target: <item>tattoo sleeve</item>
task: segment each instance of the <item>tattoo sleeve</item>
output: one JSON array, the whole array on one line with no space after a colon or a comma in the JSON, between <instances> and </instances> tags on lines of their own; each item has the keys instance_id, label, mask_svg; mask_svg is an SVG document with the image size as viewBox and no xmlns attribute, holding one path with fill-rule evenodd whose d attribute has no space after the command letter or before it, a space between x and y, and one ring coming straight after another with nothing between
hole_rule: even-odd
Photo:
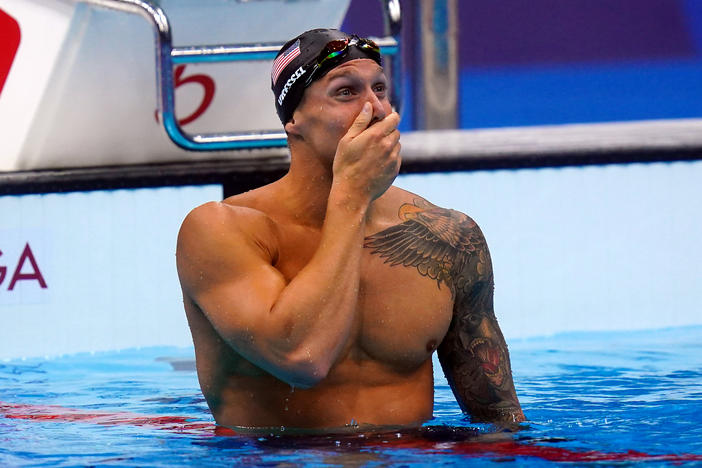
<instances>
[{"instance_id":1,"label":"tattoo sleeve","mask_svg":"<svg viewBox=\"0 0 702 468\"><path fill-rule=\"evenodd\" d=\"M475 253L465 261L461 279L461 287L457 288L452 321L448 332L438 350L438 356L447 379L461 408L475 421L488 422L516 422L525 420L514 386L508 350L494 313L493 300L494 281L490 255L484 238L477 225L473 222L471 226L465 226L464 238L474 239Z\"/></svg>"},{"instance_id":2,"label":"tattoo sleeve","mask_svg":"<svg viewBox=\"0 0 702 468\"><path fill-rule=\"evenodd\" d=\"M513 422L525 420L514 388L507 346L498 325L493 308L493 274L490 256L483 234L473 220L460 212L440 208L418 198L413 204L402 204L398 214L403 222L365 239L364 246L390 264L416 268L419 274L436 280L440 289L443 284L450 288L454 302L453 318L448 332L438 350L439 359L447 379L461 408L476 421L493 422Z\"/></svg>"}]
</instances>

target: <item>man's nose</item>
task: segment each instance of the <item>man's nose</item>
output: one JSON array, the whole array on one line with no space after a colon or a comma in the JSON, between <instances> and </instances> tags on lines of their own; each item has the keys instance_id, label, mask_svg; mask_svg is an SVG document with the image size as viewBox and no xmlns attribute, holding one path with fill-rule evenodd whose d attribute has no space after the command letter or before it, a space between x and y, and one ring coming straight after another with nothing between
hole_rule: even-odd
<instances>
[{"instance_id":1,"label":"man's nose","mask_svg":"<svg viewBox=\"0 0 702 468\"><path fill-rule=\"evenodd\" d=\"M382 101L373 90L374 89L369 89L367 95L368 93L368 101L371 103L373 112L372 115L371 124L384 119L388 115Z\"/></svg>"}]
</instances>

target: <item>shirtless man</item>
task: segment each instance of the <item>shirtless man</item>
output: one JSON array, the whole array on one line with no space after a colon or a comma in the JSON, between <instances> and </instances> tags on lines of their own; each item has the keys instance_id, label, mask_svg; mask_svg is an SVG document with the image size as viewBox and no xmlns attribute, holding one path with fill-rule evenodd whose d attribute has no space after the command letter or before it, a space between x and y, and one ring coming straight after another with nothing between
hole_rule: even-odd
<instances>
[{"instance_id":1,"label":"shirtless man","mask_svg":"<svg viewBox=\"0 0 702 468\"><path fill-rule=\"evenodd\" d=\"M267 431L277 428L317 431L364 430L416 426L433 417L433 352L438 349L439 359L460 406L474 421L511 422L524 419L514 388L507 349L493 312L493 273L487 245L479 227L465 214L435 206L418 196L391 185L400 168L399 116L392 110L378 48L372 42L334 30L312 30L284 44L274 64L272 83L278 113L287 132L291 158L289 173L273 184L194 209L185 219L178 237L177 265L196 354L197 370L201 389L218 424L241 430Z\"/></svg>"}]
</instances>

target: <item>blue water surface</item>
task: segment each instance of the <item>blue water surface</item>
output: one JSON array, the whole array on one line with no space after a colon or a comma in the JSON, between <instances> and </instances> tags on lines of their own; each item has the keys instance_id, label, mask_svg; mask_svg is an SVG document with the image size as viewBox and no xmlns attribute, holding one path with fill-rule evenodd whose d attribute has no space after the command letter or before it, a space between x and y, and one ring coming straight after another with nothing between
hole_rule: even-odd
<instances>
[{"instance_id":1,"label":"blue water surface","mask_svg":"<svg viewBox=\"0 0 702 468\"><path fill-rule=\"evenodd\" d=\"M282 466L302 464L313 466L434 466L503 464L536 466L569 463L625 464L646 462L646 466L689 466L702 464L702 326L649 331L572 333L510 342L514 380L528 421L517 432L502 432L488 425L475 425L462 415L438 366L436 370L435 418L425 424L426 434L401 433L307 438L216 435L192 365L193 349L153 348L0 363L0 415L0 466L216 466L238 464L261 466ZM118 416L100 420L31 419L9 415L33 413L39 414L112 413ZM157 417L186 416L194 426L168 424ZM122 417L126 415L148 415L150 423Z\"/></svg>"}]
</instances>

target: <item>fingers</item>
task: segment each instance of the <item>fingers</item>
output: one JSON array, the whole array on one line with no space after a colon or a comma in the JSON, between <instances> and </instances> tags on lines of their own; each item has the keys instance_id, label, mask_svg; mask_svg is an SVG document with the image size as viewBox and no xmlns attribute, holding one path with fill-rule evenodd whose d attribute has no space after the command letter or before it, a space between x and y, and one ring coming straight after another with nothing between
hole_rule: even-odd
<instances>
[{"instance_id":1,"label":"fingers","mask_svg":"<svg viewBox=\"0 0 702 468\"><path fill-rule=\"evenodd\" d=\"M368 129L365 133L375 133L377 143L379 146L390 160L397 159L399 154L400 146L400 132L396 127L399 122L399 117L395 112L381 121L374 125L372 129Z\"/></svg>"},{"instance_id":2,"label":"fingers","mask_svg":"<svg viewBox=\"0 0 702 468\"><path fill-rule=\"evenodd\" d=\"M399 172L401 164L401 157L400 155L401 147L399 142L397 142L379 167L382 175L369 185L369 188L374 185L370 191L372 194L372 199L374 200L380 197L391 185L397 176Z\"/></svg>"},{"instance_id":3,"label":"fingers","mask_svg":"<svg viewBox=\"0 0 702 468\"><path fill-rule=\"evenodd\" d=\"M376 124L382 130L384 135L387 136L397 131L397 127L399 124L400 118L398 112L393 112Z\"/></svg>"},{"instance_id":4,"label":"fingers","mask_svg":"<svg viewBox=\"0 0 702 468\"><path fill-rule=\"evenodd\" d=\"M372 125L373 119L373 111L370 103L366 102L358 115L345 135L347 139L353 139L368 129L373 128L373 133L380 134L385 137L397 132L397 126L399 125L400 117L396 112L393 112L381 120L379 120Z\"/></svg>"},{"instance_id":5,"label":"fingers","mask_svg":"<svg viewBox=\"0 0 702 468\"><path fill-rule=\"evenodd\" d=\"M391 154L396 163L395 172L398 173L401 165L401 154L400 156L401 148L401 143L397 142Z\"/></svg>"},{"instance_id":6,"label":"fingers","mask_svg":"<svg viewBox=\"0 0 702 468\"><path fill-rule=\"evenodd\" d=\"M388 156L387 160L388 168L393 174L395 177L398 173L401 165L401 158L400 153L401 147L398 141L393 147Z\"/></svg>"},{"instance_id":7,"label":"fingers","mask_svg":"<svg viewBox=\"0 0 702 468\"><path fill-rule=\"evenodd\" d=\"M399 130L396 129L385 135L385 138L389 139L393 144L397 144L399 141L401 136Z\"/></svg>"},{"instance_id":8,"label":"fingers","mask_svg":"<svg viewBox=\"0 0 702 468\"><path fill-rule=\"evenodd\" d=\"M334 179L340 181L341 186L349 185L350 193L367 194L374 200L386 191L397 175L401 164L400 151L400 133L397 127L399 123L399 115L393 112L381 120L374 121L371 125L373 114L372 108L367 102L339 143L333 165Z\"/></svg>"},{"instance_id":9,"label":"fingers","mask_svg":"<svg viewBox=\"0 0 702 468\"><path fill-rule=\"evenodd\" d=\"M357 136L365 130L368 126L372 119L372 107L370 102L366 102L358 115L345 135L348 137L353 138Z\"/></svg>"}]
</instances>

